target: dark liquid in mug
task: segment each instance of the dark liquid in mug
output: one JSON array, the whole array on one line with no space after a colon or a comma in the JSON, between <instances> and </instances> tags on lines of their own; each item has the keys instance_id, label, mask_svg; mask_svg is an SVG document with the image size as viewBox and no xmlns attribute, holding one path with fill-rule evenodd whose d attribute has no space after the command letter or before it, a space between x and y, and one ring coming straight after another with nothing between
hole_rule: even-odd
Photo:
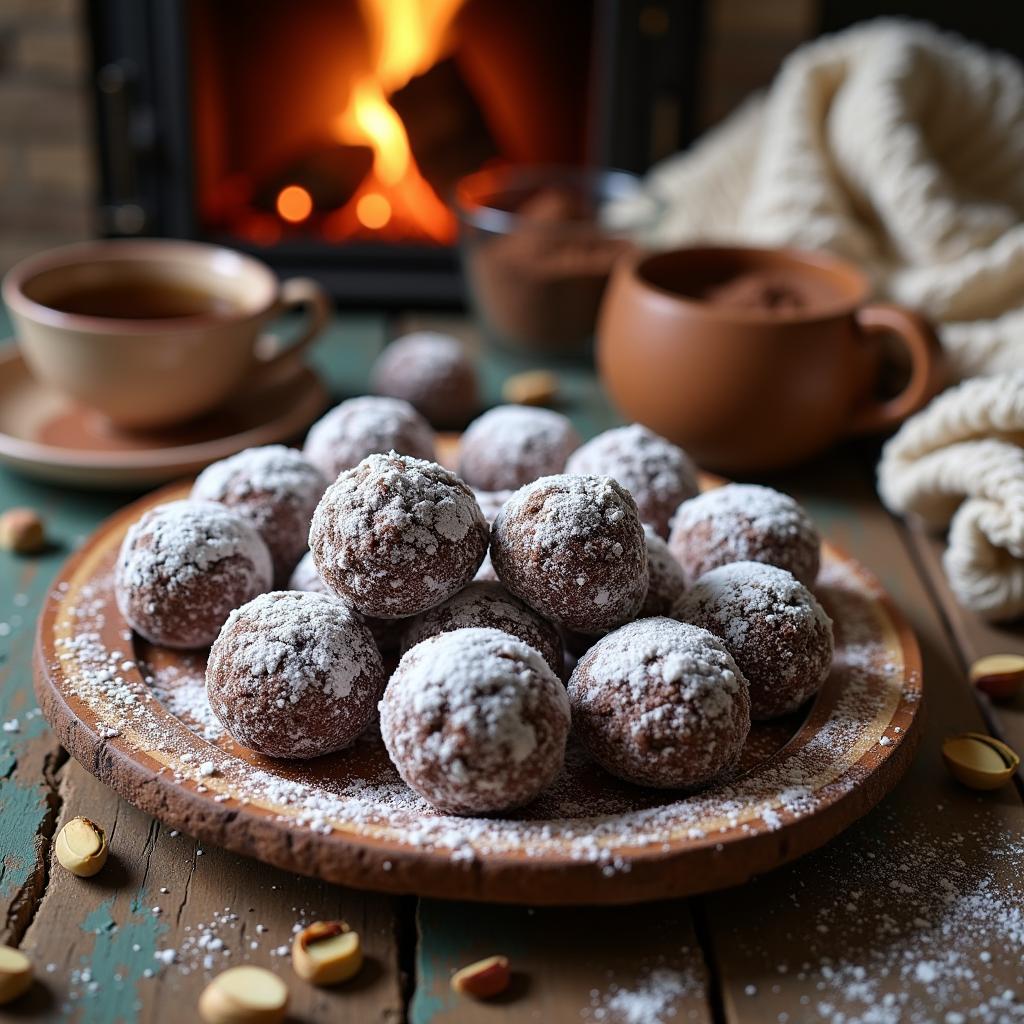
<instances>
[{"instance_id":1,"label":"dark liquid in mug","mask_svg":"<svg viewBox=\"0 0 1024 1024\"><path fill-rule=\"evenodd\" d=\"M228 298L193 286L172 282L141 279L134 281L104 282L79 287L55 296L45 303L51 308L71 314L130 319L166 319L202 316L214 318L226 317L237 312L240 306Z\"/></svg>"}]
</instances>

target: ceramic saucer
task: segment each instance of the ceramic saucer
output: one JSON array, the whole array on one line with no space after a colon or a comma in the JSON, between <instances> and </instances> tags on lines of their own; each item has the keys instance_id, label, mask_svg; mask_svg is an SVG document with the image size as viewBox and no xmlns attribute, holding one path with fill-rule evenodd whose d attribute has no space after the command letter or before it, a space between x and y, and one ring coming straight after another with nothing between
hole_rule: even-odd
<instances>
[{"instance_id":1,"label":"ceramic saucer","mask_svg":"<svg viewBox=\"0 0 1024 1024\"><path fill-rule=\"evenodd\" d=\"M328 394L318 375L305 366L292 375L237 394L220 410L202 419L161 432L135 433L120 432L99 414L83 408L33 378L15 346L0 347L0 463L33 477L56 483L110 489L146 487L196 472L205 465L249 447L296 439L326 407Z\"/></svg>"}]
</instances>

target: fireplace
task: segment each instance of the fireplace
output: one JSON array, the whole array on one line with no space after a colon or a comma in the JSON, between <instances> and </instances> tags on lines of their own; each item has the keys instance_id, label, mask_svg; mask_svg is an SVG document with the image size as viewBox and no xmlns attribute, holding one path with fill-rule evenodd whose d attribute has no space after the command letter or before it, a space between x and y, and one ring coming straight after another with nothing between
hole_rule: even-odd
<instances>
[{"instance_id":1,"label":"fireplace","mask_svg":"<svg viewBox=\"0 0 1024 1024\"><path fill-rule=\"evenodd\" d=\"M101 221L107 235L164 235L217 241L257 254L284 273L316 276L343 303L446 305L462 300L455 253L456 223L447 202L457 178L485 167L522 164L615 166L638 171L689 140L701 4L680 0L515 0L93 0L90 11L101 162Z\"/></svg>"}]
</instances>

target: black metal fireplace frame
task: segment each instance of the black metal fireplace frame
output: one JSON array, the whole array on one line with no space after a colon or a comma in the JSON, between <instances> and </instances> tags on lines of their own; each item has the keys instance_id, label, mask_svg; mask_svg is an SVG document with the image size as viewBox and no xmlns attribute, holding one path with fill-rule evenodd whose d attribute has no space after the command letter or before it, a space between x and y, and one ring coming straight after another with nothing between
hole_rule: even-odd
<instances>
[{"instance_id":1,"label":"black metal fireplace frame","mask_svg":"<svg viewBox=\"0 0 1024 1024\"><path fill-rule=\"evenodd\" d=\"M106 236L165 236L224 241L240 249L239 241L203 234L196 214L187 37L187 0L89 0L89 19L98 139L100 225ZM698 0L596 0L587 159L595 165L643 171L656 159L685 145L693 136L703 3ZM455 247L287 240L275 245L248 249L284 274L305 274L319 279L340 304L351 305L455 306L463 299Z\"/></svg>"}]
</instances>

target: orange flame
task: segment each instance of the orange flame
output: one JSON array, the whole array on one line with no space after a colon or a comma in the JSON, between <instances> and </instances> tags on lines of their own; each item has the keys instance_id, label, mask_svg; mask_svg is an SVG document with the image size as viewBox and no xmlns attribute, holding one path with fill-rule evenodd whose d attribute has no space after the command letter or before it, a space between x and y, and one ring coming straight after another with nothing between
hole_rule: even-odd
<instances>
[{"instance_id":1,"label":"orange flame","mask_svg":"<svg viewBox=\"0 0 1024 1024\"><path fill-rule=\"evenodd\" d=\"M333 125L336 138L342 143L370 145L374 155L372 168L349 204L330 218L324 229L331 238L369 231L376 237L422 237L440 242L450 241L456 232L453 215L422 176L413 157L406 129L387 97L435 64L445 51L452 22L463 0L360 0L371 46L374 71L353 85L348 105Z\"/></svg>"}]
</instances>

